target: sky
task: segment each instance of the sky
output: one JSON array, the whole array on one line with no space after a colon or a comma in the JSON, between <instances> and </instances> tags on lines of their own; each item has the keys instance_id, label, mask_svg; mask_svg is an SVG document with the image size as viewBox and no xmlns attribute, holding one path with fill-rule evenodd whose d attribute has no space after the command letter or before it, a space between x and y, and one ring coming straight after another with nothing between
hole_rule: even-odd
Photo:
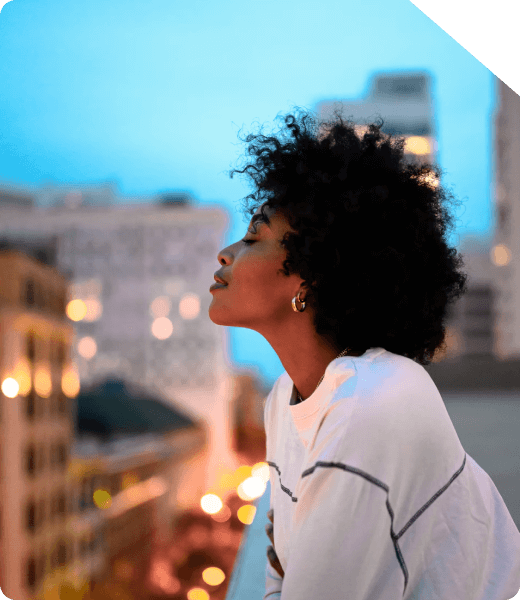
<instances>
[{"instance_id":1,"label":"sky","mask_svg":"<svg viewBox=\"0 0 520 600\"><path fill-rule=\"evenodd\" d=\"M247 223L240 208L240 200L251 191L239 176L230 179L228 173L246 149L236 134L251 131L259 124L277 128L276 118L298 107L313 110L321 100L355 100L367 95L371 74L384 71L425 70L431 74L438 149L436 158L445 173L445 182L463 204L456 212L455 245L468 233L486 240L492 236L493 114L495 107L495 75L408 0L298 0L265 0L247 3L236 0L162 0L60 1L12 0L0 10L0 186L39 187L47 182L81 184L114 182L120 196L141 197L147 202L160 193L172 190L190 191L198 205L222 205L232 217L223 247L243 236ZM229 327L230 349L235 362L256 368L266 383L272 383L284 370L272 348L256 331ZM220 266L215 255L215 271Z\"/></svg>"}]
</instances>

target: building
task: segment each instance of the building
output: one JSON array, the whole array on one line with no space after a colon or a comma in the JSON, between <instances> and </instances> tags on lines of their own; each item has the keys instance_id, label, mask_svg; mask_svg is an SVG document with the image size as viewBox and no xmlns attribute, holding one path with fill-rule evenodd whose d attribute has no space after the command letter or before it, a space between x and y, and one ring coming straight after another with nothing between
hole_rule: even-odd
<instances>
[{"instance_id":1,"label":"building","mask_svg":"<svg viewBox=\"0 0 520 600\"><path fill-rule=\"evenodd\" d=\"M518 193L520 182L516 173L514 157L520 158L520 144L514 131L520 131L520 102L517 95L499 81L499 94L503 101L497 117L498 150L497 155L497 188L499 197L497 240L491 244L485 237L467 236L462 238L460 248L468 275L467 292L454 304L449 306L447 322L447 351L435 357L436 362L459 361L464 358L489 359L512 356L511 349L506 352L503 339L513 339L514 331L520 331L520 325L511 327L511 323L520 323L520 301L516 301L520 288L520 279L514 275L514 262L510 257L513 247L518 246L518 236L514 237L514 198ZM403 136L405 140L405 157L435 164L437 144L435 131L431 76L425 71L398 71L394 73L375 73L370 80L368 93L365 98L336 101L328 100L320 102L317 107L320 118L329 119L335 109L341 108L342 115L353 120L360 132L366 129L366 123L382 117L384 121L382 129L385 133ZM516 205L517 213L520 206L519 200Z\"/></svg>"},{"instance_id":2,"label":"building","mask_svg":"<svg viewBox=\"0 0 520 600\"><path fill-rule=\"evenodd\" d=\"M80 392L78 373L71 358L74 329L66 315L67 278L40 258L52 256L52 244L38 248L35 243L28 248L38 259L4 243L0 258L0 583L4 594L13 600L46 599L52 596L84 599L97 583L106 579L145 582L154 543L164 543L184 508L177 498L184 498L186 506L197 505L206 491L204 461L207 438L206 426L174 411L168 403L152 397L147 392L115 380L100 383ZM183 478L187 467L191 473L189 483Z\"/></svg>"},{"instance_id":3,"label":"building","mask_svg":"<svg viewBox=\"0 0 520 600\"><path fill-rule=\"evenodd\" d=\"M219 207L193 208L186 194L168 194L156 203L109 204L109 193L96 201L82 202L83 187L62 186L55 189L56 203L48 189L41 203L37 192L35 209L9 204L0 208L0 236L23 245L43 236L55 239L55 263L57 268L68 275L71 282L67 298L67 315L75 324L72 354L77 365L81 384L87 386L106 375L122 377L126 382L140 384L162 397L166 396L173 405L208 424L210 433L206 463L207 489L224 474L239 467L232 445L232 378L225 331L210 321L207 312L211 298L209 288L218 265L217 256L228 220L226 213Z\"/></svg>"},{"instance_id":4,"label":"building","mask_svg":"<svg viewBox=\"0 0 520 600\"><path fill-rule=\"evenodd\" d=\"M366 130L366 124L381 117L384 121L382 132L405 137L405 154L410 159L428 162L434 162L437 148L430 75L424 71L398 71L394 73L379 73L372 76L369 85L369 92L365 98L351 99L324 100L318 103L317 112L320 119L332 118L334 110L339 108L343 117L352 119L360 131Z\"/></svg>"},{"instance_id":5,"label":"building","mask_svg":"<svg viewBox=\"0 0 520 600\"><path fill-rule=\"evenodd\" d=\"M65 313L68 282L65 276L52 267L18 251L4 249L0 254L0 431L0 487L1 551L0 578L3 590L8 597L18 600L30 598L47 574L69 563L72 540L66 526L67 502L67 466L74 434L72 408L72 400L79 390L79 381L70 352L74 331Z\"/></svg>"},{"instance_id":6,"label":"building","mask_svg":"<svg viewBox=\"0 0 520 600\"><path fill-rule=\"evenodd\" d=\"M496 310L494 351L501 359L520 358L520 194L520 97L497 77L496 79L496 108L493 125L494 149L494 206L495 228L491 254L494 267L496 287Z\"/></svg>"}]
</instances>

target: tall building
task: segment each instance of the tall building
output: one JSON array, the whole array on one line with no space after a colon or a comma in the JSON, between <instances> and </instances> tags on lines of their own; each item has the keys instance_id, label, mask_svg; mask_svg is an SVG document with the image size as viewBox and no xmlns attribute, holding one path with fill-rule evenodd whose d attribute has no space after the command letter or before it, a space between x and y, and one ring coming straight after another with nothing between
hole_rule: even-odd
<instances>
[{"instance_id":1,"label":"tall building","mask_svg":"<svg viewBox=\"0 0 520 600\"><path fill-rule=\"evenodd\" d=\"M341 114L357 123L359 133L366 130L366 123L374 121L380 116L384 119L383 132L405 137L405 158L435 164L437 145L434 122L434 113L431 78L426 71L399 71L394 73L378 73L373 75L369 83L369 91L366 97L359 99L341 100ZM494 341L495 333L494 319L497 290L504 289L494 276L494 266L498 256L505 256L505 246L495 246L494 252L485 239L480 239L473 236L462 236L460 251L463 255L468 279L467 292L454 304L449 306L447 321L447 352L436 356L434 361L457 360L464 357L493 357L496 352ZM331 118L334 109L340 107L333 99L318 103L318 113L321 118ZM507 209L502 208L502 214L506 214ZM510 301L507 311L512 310Z\"/></svg>"},{"instance_id":2,"label":"tall building","mask_svg":"<svg viewBox=\"0 0 520 600\"><path fill-rule=\"evenodd\" d=\"M18 600L29 598L48 572L68 563L71 550L71 537L64 518L67 510L67 465L74 434L72 401L79 389L79 380L71 359L73 327L64 314L68 283L66 277L52 267L16 250L5 250L0 253L0 452L1 586L8 597Z\"/></svg>"},{"instance_id":3,"label":"tall building","mask_svg":"<svg viewBox=\"0 0 520 600\"><path fill-rule=\"evenodd\" d=\"M497 77L496 82L496 110L494 118L494 202L495 230L491 255L494 266L497 293L496 302L495 333L495 353L501 358L520 358L520 97Z\"/></svg>"},{"instance_id":4,"label":"tall building","mask_svg":"<svg viewBox=\"0 0 520 600\"><path fill-rule=\"evenodd\" d=\"M352 119L358 126L359 130L364 130L367 123L382 117L384 121L382 129L383 133L399 135L405 137L405 155L431 163L435 158L437 147L434 119L430 74L423 71L398 72L394 73L379 73L372 76L369 85L369 91L366 98L325 100L318 103L317 110L320 119L332 118L338 100L342 103L341 110L343 117Z\"/></svg>"}]
</instances>

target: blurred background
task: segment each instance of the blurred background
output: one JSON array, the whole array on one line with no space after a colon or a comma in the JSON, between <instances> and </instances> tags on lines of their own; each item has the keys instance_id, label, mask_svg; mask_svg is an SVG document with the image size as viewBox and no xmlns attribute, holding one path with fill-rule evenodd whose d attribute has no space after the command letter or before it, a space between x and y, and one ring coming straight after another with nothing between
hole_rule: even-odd
<instances>
[{"instance_id":1,"label":"blurred background","mask_svg":"<svg viewBox=\"0 0 520 600\"><path fill-rule=\"evenodd\" d=\"M0 589L15 600L163 598L197 600L263 598L269 482L263 423L263 402L284 368L263 337L249 329L216 327L207 316L218 251L244 235L248 221L240 210L240 200L251 191L240 178L227 175L245 150L237 135L261 125L277 129L276 118L300 106L327 118L338 101L360 128L381 115L386 132L405 136L408 159L439 162L445 181L461 201L450 242L462 252L469 277L467 294L449 311L448 348L426 369L438 386L464 448L492 478L518 526L520 522L520 268L520 98L407 0L297 2L290 0L246 4L233 0L180 3L165 0L100 2L13 0L0 13L0 386Z\"/></svg>"}]
</instances>

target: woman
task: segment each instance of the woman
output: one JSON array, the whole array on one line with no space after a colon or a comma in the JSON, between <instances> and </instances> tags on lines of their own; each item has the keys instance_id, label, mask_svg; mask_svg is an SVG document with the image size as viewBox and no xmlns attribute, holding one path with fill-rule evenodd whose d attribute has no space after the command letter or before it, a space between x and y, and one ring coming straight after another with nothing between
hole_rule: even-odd
<instances>
[{"instance_id":1,"label":"woman","mask_svg":"<svg viewBox=\"0 0 520 600\"><path fill-rule=\"evenodd\" d=\"M265 403L266 458L271 470L270 517L275 531L268 530L274 547L268 551L265 598L289 600L348 598L355 600L427 599L450 600L506 600L520 589L520 535L494 483L462 447L438 391L424 367L446 350L445 327L448 305L464 294L467 277L461 270L463 260L446 240L453 219L443 203L452 198L440 183L440 168L406 162L403 139L382 134L382 123L369 125L363 135L337 112L330 122L319 123L309 114L287 115L278 136L248 135L250 163L236 172L248 175L255 189L246 199L247 214L254 215L244 238L222 250L218 256L221 267L214 277L223 284L214 289L208 316L218 325L250 328L262 334L275 350L285 370L274 385Z\"/></svg>"}]
</instances>

